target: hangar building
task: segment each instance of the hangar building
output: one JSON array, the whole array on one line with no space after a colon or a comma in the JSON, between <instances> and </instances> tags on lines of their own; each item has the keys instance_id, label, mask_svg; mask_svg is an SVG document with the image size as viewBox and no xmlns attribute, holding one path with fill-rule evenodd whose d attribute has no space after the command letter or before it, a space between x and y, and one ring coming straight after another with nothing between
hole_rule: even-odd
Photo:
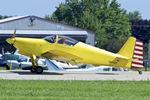
<instances>
[{"instance_id":1,"label":"hangar building","mask_svg":"<svg viewBox=\"0 0 150 100\"><path fill-rule=\"evenodd\" d=\"M49 35L55 34L68 36L80 41L84 42L88 44L94 45L95 43L95 34L94 32L89 30L85 30L80 28L68 25L54 22L50 20L46 20L46 19L35 16L17 16L15 17L8 18L6 19L0 20L0 49L1 51L3 47L7 52L10 49L9 46L10 45L5 42L6 38L11 37L13 33L15 28L17 29L16 36L23 37L31 37L42 38Z\"/></svg>"}]
</instances>

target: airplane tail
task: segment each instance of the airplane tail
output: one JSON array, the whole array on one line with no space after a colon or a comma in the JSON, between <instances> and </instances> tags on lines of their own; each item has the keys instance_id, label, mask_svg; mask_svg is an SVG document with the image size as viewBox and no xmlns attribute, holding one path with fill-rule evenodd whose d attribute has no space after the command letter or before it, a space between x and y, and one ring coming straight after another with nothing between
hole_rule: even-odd
<instances>
[{"instance_id":1,"label":"airplane tail","mask_svg":"<svg viewBox=\"0 0 150 100\"><path fill-rule=\"evenodd\" d=\"M142 41L137 39L133 37L129 37L129 38L121 49L118 53L118 54L129 58L130 60L126 66L128 68L134 69L138 69L143 67L143 42Z\"/></svg>"}]
</instances>

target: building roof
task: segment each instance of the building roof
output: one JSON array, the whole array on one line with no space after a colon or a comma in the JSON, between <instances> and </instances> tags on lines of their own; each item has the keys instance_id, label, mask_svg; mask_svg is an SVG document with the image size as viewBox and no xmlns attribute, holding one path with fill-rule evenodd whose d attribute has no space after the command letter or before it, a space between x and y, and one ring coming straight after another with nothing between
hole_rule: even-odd
<instances>
[{"instance_id":1,"label":"building roof","mask_svg":"<svg viewBox=\"0 0 150 100\"><path fill-rule=\"evenodd\" d=\"M41 30L43 31L39 30L16 30L16 33L17 35L22 34L27 35L32 33L33 35L35 34L38 35L36 34L42 35L40 34L46 35L50 35L48 34L52 35L55 34L62 35L83 35L87 36L89 34L85 31L46 31ZM0 34L2 35L9 34L13 34L14 32L14 30L0 30ZM80 33L82 32L82 34Z\"/></svg>"},{"instance_id":2,"label":"building roof","mask_svg":"<svg viewBox=\"0 0 150 100\"><path fill-rule=\"evenodd\" d=\"M21 19L26 17L28 16L13 16L15 17L11 17L3 19L0 20L0 24L3 23L4 23L16 20Z\"/></svg>"},{"instance_id":3,"label":"building roof","mask_svg":"<svg viewBox=\"0 0 150 100\"><path fill-rule=\"evenodd\" d=\"M57 22L55 22L51 20L47 20L43 18L36 16L28 15L24 15L26 16L15 16L8 18L0 20L0 24L9 22L17 20L22 19L29 17L34 17L40 19L44 21L56 23L64 25L69 26L80 29L80 30L93 31L91 32L96 33L94 31L86 29L84 29L74 26L70 25Z\"/></svg>"}]
</instances>

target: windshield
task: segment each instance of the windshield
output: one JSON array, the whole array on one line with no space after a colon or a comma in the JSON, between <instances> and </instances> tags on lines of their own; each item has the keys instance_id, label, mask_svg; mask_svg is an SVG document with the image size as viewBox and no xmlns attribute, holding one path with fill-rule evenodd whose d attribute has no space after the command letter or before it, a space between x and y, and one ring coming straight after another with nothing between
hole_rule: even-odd
<instances>
[{"instance_id":1,"label":"windshield","mask_svg":"<svg viewBox=\"0 0 150 100\"><path fill-rule=\"evenodd\" d=\"M27 58L21 58L17 61L20 62L27 62Z\"/></svg>"},{"instance_id":2,"label":"windshield","mask_svg":"<svg viewBox=\"0 0 150 100\"><path fill-rule=\"evenodd\" d=\"M4 54L2 57L3 61L10 60L18 60L19 58L19 56L18 55L8 54Z\"/></svg>"},{"instance_id":3,"label":"windshield","mask_svg":"<svg viewBox=\"0 0 150 100\"><path fill-rule=\"evenodd\" d=\"M46 36L44 39L49 42L51 43L55 43L56 41L56 35L52 35L50 36Z\"/></svg>"},{"instance_id":4,"label":"windshield","mask_svg":"<svg viewBox=\"0 0 150 100\"><path fill-rule=\"evenodd\" d=\"M78 41L69 37L65 36L58 36L58 44L65 44L71 46L76 45L74 44L78 43ZM52 35L54 36L48 36L44 38L45 40L51 43L55 43L56 41L56 35Z\"/></svg>"}]
</instances>

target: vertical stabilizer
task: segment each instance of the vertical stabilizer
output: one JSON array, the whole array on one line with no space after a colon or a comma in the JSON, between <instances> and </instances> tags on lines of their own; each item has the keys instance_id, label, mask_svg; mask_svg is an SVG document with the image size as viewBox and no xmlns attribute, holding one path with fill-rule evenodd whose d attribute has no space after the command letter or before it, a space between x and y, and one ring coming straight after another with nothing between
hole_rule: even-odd
<instances>
[{"instance_id":1,"label":"vertical stabilizer","mask_svg":"<svg viewBox=\"0 0 150 100\"><path fill-rule=\"evenodd\" d=\"M129 58L130 59L127 65L125 66L128 68L136 69L144 67L143 66L143 42L133 37L129 37L129 38L121 49L118 53L118 54Z\"/></svg>"}]
</instances>

